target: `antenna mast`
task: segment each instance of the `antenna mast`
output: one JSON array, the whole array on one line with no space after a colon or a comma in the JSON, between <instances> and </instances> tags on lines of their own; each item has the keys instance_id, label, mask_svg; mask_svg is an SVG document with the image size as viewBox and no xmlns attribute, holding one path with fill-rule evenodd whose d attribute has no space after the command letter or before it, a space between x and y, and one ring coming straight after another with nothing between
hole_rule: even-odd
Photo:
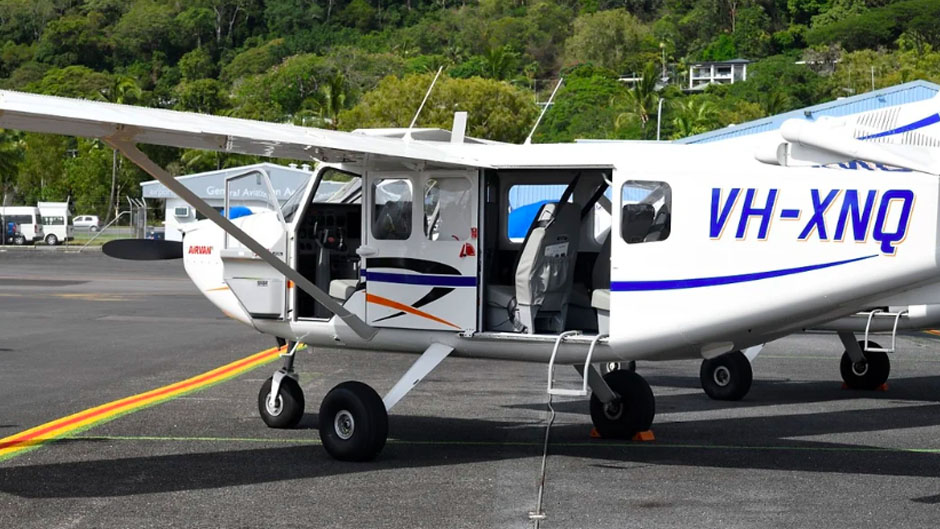
<instances>
[{"instance_id":1,"label":"antenna mast","mask_svg":"<svg viewBox=\"0 0 940 529\"><path fill-rule=\"evenodd\" d=\"M435 76L424 97L424 98L408 128L409 130L414 128L416 122L438 79L443 69L443 65L439 67L439 68Z\"/></svg>"},{"instance_id":2,"label":"antenna mast","mask_svg":"<svg viewBox=\"0 0 940 529\"><path fill-rule=\"evenodd\" d=\"M562 84L564 79L560 78L548 100L542 110L536 122L524 142L524 145L528 145L531 144L532 137L535 131L539 125L543 117L552 103L555 96L558 90Z\"/></svg>"}]
</instances>

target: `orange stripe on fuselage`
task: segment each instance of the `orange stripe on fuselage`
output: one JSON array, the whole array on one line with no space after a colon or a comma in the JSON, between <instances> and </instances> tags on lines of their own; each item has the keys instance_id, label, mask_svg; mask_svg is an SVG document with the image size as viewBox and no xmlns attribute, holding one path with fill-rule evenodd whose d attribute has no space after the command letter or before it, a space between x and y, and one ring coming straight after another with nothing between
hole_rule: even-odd
<instances>
[{"instance_id":1,"label":"orange stripe on fuselage","mask_svg":"<svg viewBox=\"0 0 940 529\"><path fill-rule=\"evenodd\" d=\"M367 302L391 308L414 315L428 319L452 327L456 329L460 329L460 327L452 323L404 304L397 302L393 300L371 294L366 294L366 300Z\"/></svg>"}]
</instances>

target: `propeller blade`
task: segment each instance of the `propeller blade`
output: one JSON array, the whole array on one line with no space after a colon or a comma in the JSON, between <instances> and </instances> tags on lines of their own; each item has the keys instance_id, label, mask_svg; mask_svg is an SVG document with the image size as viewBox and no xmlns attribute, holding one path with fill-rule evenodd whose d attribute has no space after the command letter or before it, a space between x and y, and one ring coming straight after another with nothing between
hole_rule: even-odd
<instances>
[{"instance_id":1,"label":"propeller blade","mask_svg":"<svg viewBox=\"0 0 940 529\"><path fill-rule=\"evenodd\" d=\"M106 242L102 248L103 253L114 258L129 260L152 260L179 259L183 257L182 243L178 241L139 239L120 239Z\"/></svg>"}]
</instances>

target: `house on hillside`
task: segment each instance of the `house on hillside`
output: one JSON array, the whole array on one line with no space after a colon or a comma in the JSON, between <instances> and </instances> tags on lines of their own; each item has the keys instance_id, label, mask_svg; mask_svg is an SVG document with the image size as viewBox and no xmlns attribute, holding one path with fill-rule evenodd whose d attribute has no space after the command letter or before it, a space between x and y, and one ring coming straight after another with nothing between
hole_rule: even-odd
<instances>
[{"instance_id":1,"label":"house on hillside","mask_svg":"<svg viewBox=\"0 0 940 529\"><path fill-rule=\"evenodd\" d=\"M747 65L753 62L748 60L739 58L726 61L701 62L690 65L688 91L699 91L703 90L710 84L732 84L736 82L745 81L747 78Z\"/></svg>"}]
</instances>

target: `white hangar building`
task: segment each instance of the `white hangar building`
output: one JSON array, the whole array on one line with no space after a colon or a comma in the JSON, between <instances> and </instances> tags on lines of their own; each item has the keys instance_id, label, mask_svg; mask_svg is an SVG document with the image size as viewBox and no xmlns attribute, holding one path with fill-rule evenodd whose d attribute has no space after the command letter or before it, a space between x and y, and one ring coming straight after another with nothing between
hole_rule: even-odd
<instances>
[{"instance_id":1,"label":"white hangar building","mask_svg":"<svg viewBox=\"0 0 940 529\"><path fill-rule=\"evenodd\" d=\"M312 169L306 165L299 167L293 166L289 167L271 163L261 163L251 165L181 176L177 180L213 207L221 211L224 207L225 184L227 179L236 175L247 174L248 176L231 181L229 188L230 206L245 206L253 210L271 208L266 187L260 179L252 177L251 173L267 172L270 177L273 189L279 204L286 202L294 192L302 188L312 176ZM140 183L144 200L165 200L165 240L182 240L182 234L179 227L204 217L157 180Z\"/></svg>"}]
</instances>

